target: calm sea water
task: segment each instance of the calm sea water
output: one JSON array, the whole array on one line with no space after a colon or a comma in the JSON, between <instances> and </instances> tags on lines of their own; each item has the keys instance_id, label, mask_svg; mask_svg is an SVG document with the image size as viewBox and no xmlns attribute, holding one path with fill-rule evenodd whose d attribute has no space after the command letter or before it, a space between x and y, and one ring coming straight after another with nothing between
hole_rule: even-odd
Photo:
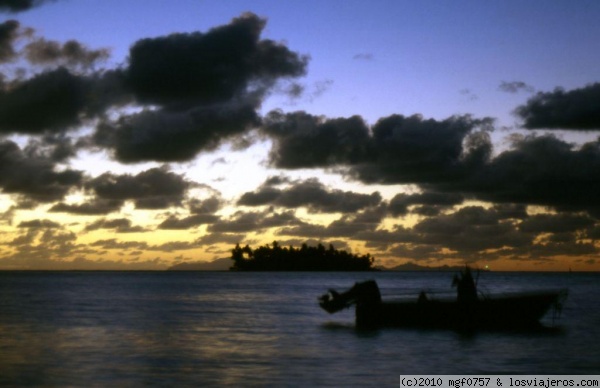
<instances>
[{"instance_id":1,"label":"calm sea water","mask_svg":"<svg viewBox=\"0 0 600 388\"><path fill-rule=\"evenodd\" d=\"M451 273L273 273L181 272L0 272L0 385L61 386L199 386L222 385L330 386L398 386L399 374L600 374L600 273L482 273L479 281L483 291L492 293L530 289L547 289L568 287L570 292L556 330L536 333L510 333L488 332L466 335L451 331L392 329L361 331L355 330L353 309L330 315L319 308L315 299L331 287L344 291L355 282L372 278L377 280L385 298L415 297L423 287L442 293L450 291Z\"/></svg>"}]
</instances>

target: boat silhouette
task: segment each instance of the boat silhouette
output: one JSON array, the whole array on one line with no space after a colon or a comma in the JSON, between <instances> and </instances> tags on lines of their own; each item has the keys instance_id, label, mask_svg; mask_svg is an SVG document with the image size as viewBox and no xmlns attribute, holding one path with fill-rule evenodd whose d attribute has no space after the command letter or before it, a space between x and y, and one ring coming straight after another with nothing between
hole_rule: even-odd
<instances>
[{"instance_id":1,"label":"boat silhouette","mask_svg":"<svg viewBox=\"0 0 600 388\"><path fill-rule=\"evenodd\" d=\"M477 286L471 274L470 268L466 267L464 271L454 277L453 285L457 287L457 299L431 299L425 292L421 292L415 299L408 301L382 301L381 294L377 283L373 280L357 283L346 292L340 293L331 289L319 298L319 306L331 314L355 305L356 324L358 328L396 327L443 328L461 330L494 329L504 330L541 328L540 319L552 308L556 316L561 312L562 304L568 293L566 289L547 291L526 292L510 294L480 296L477 292Z\"/></svg>"}]
</instances>

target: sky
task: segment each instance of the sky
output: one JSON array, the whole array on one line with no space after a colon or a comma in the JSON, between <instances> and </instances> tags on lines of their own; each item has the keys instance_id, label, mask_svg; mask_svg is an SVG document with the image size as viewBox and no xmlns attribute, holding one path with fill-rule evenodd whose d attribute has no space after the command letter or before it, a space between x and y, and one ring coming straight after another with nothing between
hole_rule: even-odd
<instances>
[{"instance_id":1,"label":"sky","mask_svg":"<svg viewBox=\"0 0 600 388\"><path fill-rule=\"evenodd\" d=\"M165 269L172 265L228 257L236 243L255 247L277 241L282 245L323 244L376 257L375 265L391 267L410 262L428 266L468 264L498 270L599 271L600 267L600 97L600 3L593 1L341 1L61 0L0 0L0 269Z\"/></svg>"}]
</instances>

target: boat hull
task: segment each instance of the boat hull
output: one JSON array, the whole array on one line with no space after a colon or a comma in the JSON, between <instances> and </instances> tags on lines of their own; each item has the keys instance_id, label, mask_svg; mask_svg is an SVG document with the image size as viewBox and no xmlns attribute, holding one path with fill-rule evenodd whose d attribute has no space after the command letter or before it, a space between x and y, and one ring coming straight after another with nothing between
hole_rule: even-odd
<instances>
[{"instance_id":1,"label":"boat hull","mask_svg":"<svg viewBox=\"0 0 600 388\"><path fill-rule=\"evenodd\" d=\"M528 294L521 294L509 296L481 299L467 303L462 303L455 301L441 301L431 300L415 302L396 302L356 303L356 323L358 327L377 327L384 326L434 328L465 329L505 329L539 327L539 322L552 306L559 307L562 291Z\"/></svg>"}]
</instances>

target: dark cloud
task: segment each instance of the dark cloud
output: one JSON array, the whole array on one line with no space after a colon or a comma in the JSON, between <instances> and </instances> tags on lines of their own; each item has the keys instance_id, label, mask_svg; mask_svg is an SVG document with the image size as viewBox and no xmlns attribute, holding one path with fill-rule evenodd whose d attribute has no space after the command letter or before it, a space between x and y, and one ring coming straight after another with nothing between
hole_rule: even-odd
<instances>
[{"instance_id":1,"label":"dark cloud","mask_svg":"<svg viewBox=\"0 0 600 388\"><path fill-rule=\"evenodd\" d=\"M460 179L450 182L439 182L434 185L437 190L449 192L455 191L467 196L496 203L512 203L544 205L566 210L586 210L597 214L600 204L600 141L590 142L578 147L549 135L543 136L528 136L514 140L512 149L505 151L486 163L482 163Z\"/></svg>"},{"instance_id":2,"label":"dark cloud","mask_svg":"<svg viewBox=\"0 0 600 388\"><path fill-rule=\"evenodd\" d=\"M93 231L103 229L113 229L117 233L131 233L144 232L147 230L140 226L133 226L131 220L123 218L113 219L105 219L103 218L88 224L85 228L86 231Z\"/></svg>"},{"instance_id":3,"label":"dark cloud","mask_svg":"<svg viewBox=\"0 0 600 388\"><path fill-rule=\"evenodd\" d=\"M173 34L164 37L143 39L137 42L131 47L127 75L128 84L140 102L165 106L192 106L224 103L248 94L253 89L268 87L281 77L295 77L305 74L307 59L289 50L283 45L270 40L259 39L266 22L250 12L232 20L230 24L214 28L205 33Z\"/></svg>"},{"instance_id":4,"label":"dark cloud","mask_svg":"<svg viewBox=\"0 0 600 388\"><path fill-rule=\"evenodd\" d=\"M278 200L282 193L283 190L267 186L265 186L254 192L248 192L244 193L240 199L238 200L237 205L248 206L260 206L270 204Z\"/></svg>"},{"instance_id":5,"label":"dark cloud","mask_svg":"<svg viewBox=\"0 0 600 388\"><path fill-rule=\"evenodd\" d=\"M274 139L274 144L270 154L270 162L278 168L308 168L325 167L358 162L368 157L369 130L362 117L354 116L349 118L327 119L302 112L284 113L280 111L271 111L264 120L263 131Z\"/></svg>"},{"instance_id":6,"label":"dark cloud","mask_svg":"<svg viewBox=\"0 0 600 388\"><path fill-rule=\"evenodd\" d=\"M89 246L94 247L99 247L103 249L112 250L121 250L126 251L134 249L143 251L148 249L149 247L148 243L141 241L120 241L114 238L110 239L104 239L95 241L89 244Z\"/></svg>"},{"instance_id":7,"label":"dark cloud","mask_svg":"<svg viewBox=\"0 0 600 388\"><path fill-rule=\"evenodd\" d=\"M280 168L290 168L347 167L349 175L366 183L423 183L455 179L474 163L476 164L489 157L491 150L491 143L485 131L474 131L477 129L488 130L491 126L491 119L474 119L469 116L455 116L442 121L424 119L418 115L409 117L394 115L380 119L370 130L360 117L327 119L300 112L285 114L273 110L264 121L263 131L275 140L270 155L270 164Z\"/></svg>"},{"instance_id":8,"label":"dark cloud","mask_svg":"<svg viewBox=\"0 0 600 388\"><path fill-rule=\"evenodd\" d=\"M417 223L411 231L413 235L408 241L412 242L412 247L427 248L427 257L443 257L442 250L447 249L456 252L456 255L464 259L477 258L478 253L491 250L496 250L505 248L518 249L531 246L533 242L534 236L522 233L516 228L516 223L503 221L499 213L494 209L488 209L478 206L468 206L450 214L445 214L427 218ZM408 256L409 252L405 251L406 257L423 258L416 255ZM404 233L410 235L408 231L402 229ZM396 248L396 254L401 253Z\"/></svg>"},{"instance_id":9,"label":"dark cloud","mask_svg":"<svg viewBox=\"0 0 600 388\"><path fill-rule=\"evenodd\" d=\"M61 228L61 224L58 223L50 220L44 219L37 219L35 220L23 221L19 223L18 228L34 228L32 229L49 228L51 229L56 228Z\"/></svg>"},{"instance_id":10,"label":"dark cloud","mask_svg":"<svg viewBox=\"0 0 600 388\"><path fill-rule=\"evenodd\" d=\"M46 155L35 152L35 147L22 149L15 143L9 140L0 141L0 187L5 194L18 194L37 202L51 202L62 199L70 190L81 185L83 181L83 172L70 169L57 170L55 160Z\"/></svg>"},{"instance_id":11,"label":"dark cloud","mask_svg":"<svg viewBox=\"0 0 600 388\"><path fill-rule=\"evenodd\" d=\"M188 189L195 185L182 176L168 171L164 168L154 168L141 172L136 175L127 174L117 175L110 173L105 173L93 179L86 183L86 188L94 192L96 196L100 199L108 201L124 201L129 200L133 201L137 209L160 209L167 208L171 206L181 206Z\"/></svg>"},{"instance_id":12,"label":"dark cloud","mask_svg":"<svg viewBox=\"0 0 600 388\"><path fill-rule=\"evenodd\" d=\"M596 222L595 220L586 215L570 214L538 214L529 217L520 223L519 228L522 232L533 233L559 233L572 232L590 227L592 227Z\"/></svg>"},{"instance_id":13,"label":"dark cloud","mask_svg":"<svg viewBox=\"0 0 600 388\"><path fill-rule=\"evenodd\" d=\"M223 204L223 201L220 197L215 196L202 200L193 198L188 201L188 205L189 209L192 214L197 214L202 215L209 214L213 214L221 208Z\"/></svg>"},{"instance_id":14,"label":"dark cloud","mask_svg":"<svg viewBox=\"0 0 600 388\"><path fill-rule=\"evenodd\" d=\"M528 100L526 104L519 107L514 112L525 121L523 126L528 129L536 129L540 128L551 129L594 130L600 129L600 83L595 83L585 87L568 91L558 88L551 92L540 92Z\"/></svg>"},{"instance_id":15,"label":"dark cloud","mask_svg":"<svg viewBox=\"0 0 600 388\"><path fill-rule=\"evenodd\" d=\"M540 259L567 254L579 255L592 254L598 250L592 244L581 240L581 238L591 238L595 230L595 221L583 215L555 214L543 214L530 216L521 212L521 205L496 205L489 208L478 206L468 206L451 213L428 217L419 222L411 229L398 225L392 230L379 229L361 232L351 236L355 240L364 240L367 247L398 258L429 259L451 258L470 261L480 259L483 255L490 260L497 259L501 257L522 260Z\"/></svg>"},{"instance_id":16,"label":"dark cloud","mask_svg":"<svg viewBox=\"0 0 600 388\"><path fill-rule=\"evenodd\" d=\"M158 229L180 230L184 230L194 228L202 225L211 224L217 222L219 218L218 216L210 214L195 214L190 216L179 218L173 215L170 216L158 226Z\"/></svg>"},{"instance_id":17,"label":"dark cloud","mask_svg":"<svg viewBox=\"0 0 600 388\"><path fill-rule=\"evenodd\" d=\"M302 84L298 82L291 83L282 89L275 91L277 92L281 92L289 97L288 105L294 106L299 101L311 103L330 89L334 82L333 80L329 79L318 81L316 81L310 85Z\"/></svg>"},{"instance_id":18,"label":"dark cloud","mask_svg":"<svg viewBox=\"0 0 600 388\"><path fill-rule=\"evenodd\" d=\"M108 59L110 52L108 49L89 50L84 44L74 40L70 40L62 44L56 41L50 41L42 38L38 38L25 46L24 51L25 57L31 64L54 65L60 65L70 67L87 69L92 67L98 62Z\"/></svg>"},{"instance_id":19,"label":"dark cloud","mask_svg":"<svg viewBox=\"0 0 600 388\"><path fill-rule=\"evenodd\" d=\"M391 214L395 216L408 214L408 207L414 205L424 205L437 207L438 211L434 213L436 214L443 208L449 208L460 204L464 201L464 197L460 194L452 193L424 192L423 193L413 194L397 194L390 202L388 207Z\"/></svg>"},{"instance_id":20,"label":"dark cloud","mask_svg":"<svg viewBox=\"0 0 600 388\"><path fill-rule=\"evenodd\" d=\"M200 246L210 246L216 244L224 244L233 245L245 241L245 234L217 233L213 233L211 234L207 234L203 236L196 240L196 244Z\"/></svg>"},{"instance_id":21,"label":"dark cloud","mask_svg":"<svg viewBox=\"0 0 600 388\"><path fill-rule=\"evenodd\" d=\"M147 250L151 250L163 252L172 252L197 248L197 244L195 242L183 241L169 241L162 244L149 246Z\"/></svg>"},{"instance_id":22,"label":"dark cloud","mask_svg":"<svg viewBox=\"0 0 600 388\"><path fill-rule=\"evenodd\" d=\"M88 119L103 115L109 108L122 106L131 101L131 96L127 94L122 85L122 74L118 71L104 71L86 75L76 74L63 67L42 72L28 79L16 80L0 89L0 133L41 134L51 132L61 133L78 127Z\"/></svg>"},{"instance_id":23,"label":"dark cloud","mask_svg":"<svg viewBox=\"0 0 600 388\"><path fill-rule=\"evenodd\" d=\"M57 0L0 0L0 11L12 12L13 13L26 11L32 8L40 6L45 3L56 1Z\"/></svg>"},{"instance_id":24,"label":"dark cloud","mask_svg":"<svg viewBox=\"0 0 600 388\"><path fill-rule=\"evenodd\" d=\"M23 151L28 157L32 157L43 158L56 163L65 162L70 158L75 156L77 152L77 147L73 142L71 138L62 133L52 134L54 133L48 133L40 137L30 138Z\"/></svg>"},{"instance_id":25,"label":"dark cloud","mask_svg":"<svg viewBox=\"0 0 600 388\"><path fill-rule=\"evenodd\" d=\"M277 231L277 235L295 236L299 236L307 238L331 238L335 237L342 238L342 237L355 239L360 235L364 235L367 233L373 233L378 227L385 216L387 211L385 206L374 206L354 214L345 214L328 225L312 224L300 221L290 225L286 225Z\"/></svg>"},{"instance_id":26,"label":"dark cloud","mask_svg":"<svg viewBox=\"0 0 600 388\"><path fill-rule=\"evenodd\" d=\"M82 78L71 73L65 67L39 74L30 79L18 83L9 89L0 91L0 132L40 133L47 129L63 130L80 123L79 117L86 105L86 84Z\"/></svg>"},{"instance_id":27,"label":"dark cloud","mask_svg":"<svg viewBox=\"0 0 600 388\"><path fill-rule=\"evenodd\" d=\"M68 213L78 215L104 215L119 211L124 204L124 200L106 199L100 199L96 198L90 201L79 204L68 204L61 202L54 205L47 211L51 212Z\"/></svg>"},{"instance_id":28,"label":"dark cloud","mask_svg":"<svg viewBox=\"0 0 600 388\"><path fill-rule=\"evenodd\" d=\"M598 248L592 243L579 241L572 239L566 242L554 241L550 240L543 241L543 243L526 246L519 248L507 250L503 252L498 252L514 260L532 260L545 261L549 260L553 257L562 256L568 256L572 257L577 256L584 256L597 255L599 252Z\"/></svg>"},{"instance_id":29,"label":"dark cloud","mask_svg":"<svg viewBox=\"0 0 600 388\"><path fill-rule=\"evenodd\" d=\"M132 201L137 209L163 209L175 206L182 207L188 190L196 185L180 175L170 172L165 167L161 168L154 168L141 172L136 175L127 174L117 175L110 173L105 173L84 183L85 189L94 196L88 201L81 204L75 204L57 203L48 210L54 212L63 212L81 215L101 215L119 211L126 201Z\"/></svg>"},{"instance_id":30,"label":"dark cloud","mask_svg":"<svg viewBox=\"0 0 600 388\"><path fill-rule=\"evenodd\" d=\"M456 116L440 121L432 119L424 119L418 115L408 117L393 115L379 120L372 129L370 158L352 166L349 174L366 183L420 183L437 182L455 179L469 169L471 164L487 158L490 152L491 144L486 132L474 132L478 127L486 131L491 125L491 119L474 119L469 116Z\"/></svg>"},{"instance_id":31,"label":"dark cloud","mask_svg":"<svg viewBox=\"0 0 600 388\"><path fill-rule=\"evenodd\" d=\"M282 184L292 183L292 180L288 177L284 175L279 175L277 176L272 176L268 177L265 181L263 185L263 187L273 186L284 185Z\"/></svg>"},{"instance_id":32,"label":"dark cloud","mask_svg":"<svg viewBox=\"0 0 600 388\"><path fill-rule=\"evenodd\" d=\"M272 205L290 208L306 207L309 211L314 212L332 213L335 212L350 213L358 211L364 208L378 205L382 199L381 195L377 192L370 194L362 194L334 189L330 189L325 186L316 179L309 179L309 180L298 182L288 188L282 189L278 189L268 185L263 186L257 192L248 192L242 195L237 205L253 206L268 205Z\"/></svg>"},{"instance_id":33,"label":"dark cloud","mask_svg":"<svg viewBox=\"0 0 600 388\"><path fill-rule=\"evenodd\" d=\"M527 210L527 206L523 204L502 203L493 205L493 210L497 213L499 220L512 219L521 220L529 217Z\"/></svg>"},{"instance_id":34,"label":"dark cloud","mask_svg":"<svg viewBox=\"0 0 600 388\"><path fill-rule=\"evenodd\" d=\"M533 93L536 89L522 81L516 81L510 82L502 81L499 86L499 90L509 93L517 93L523 91L529 93Z\"/></svg>"},{"instance_id":35,"label":"dark cloud","mask_svg":"<svg viewBox=\"0 0 600 388\"><path fill-rule=\"evenodd\" d=\"M111 108L116 108L125 106L133 101L133 96L126 89L123 82L123 72L119 69L115 70L107 70L97 71L91 74L86 75L85 79L87 88L86 91L86 101L85 117L89 118L102 117Z\"/></svg>"},{"instance_id":36,"label":"dark cloud","mask_svg":"<svg viewBox=\"0 0 600 388\"><path fill-rule=\"evenodd\" d=\"M20 55L32 64L42 66L42 71L27 79L26 72L9 82L4 80L0 89L0 132L30 134L56 133L79 127L97 117L102 117L94 134L77 142L78 147L107 148L118 161L129 163L144 161L187 161L203 150L213 150L224 139L239 136L260 123L257 110L267 92L281 79L301 76L306 72L307 58L289 50L285 45L259 38L266 22L252 14L245 14L226 25L215 28L205 33L174 34L164 37L140 40L131 47L128 63L120 69L95 71L95 64L109 56L108 49L91 49L72 39L63 43L32 36L21 52L16 52L13 46L15 39L24 34L17 21L9 21L0 25L0 61L13 59ZM123 106L134 101L146 109L134 114L105 115L111 108Z\"/></svg>"},{"instance_id":37,"label":"dark cloud","mask_svg":"<svg viewBox=\"0 0 600 388\"><path fill-rule=\"evenodd\" d=\"M238 211L228 219L222 219L208 226L207 230L211 233L242 233L259 232L269 228L280 227L300 224L301 222L295 215L293 211L278 213L268 210L264 212L244 212Z\"/></svg>"},{"instance_id":38,"label":"dark cloud","mask_svg":"<svg viewBox=\"0 0 600 388\"><path fill-rule=\"evenodd\" d=\"M365 245L368 247L385 250L390 246L400 244L414 244L419 242L420 238L412 229L406 228L400 225L396 225L393 231L381 229L376 230L362 231L354 235L353 238L357 240L361 240L365 241Z\"/></svg>"},{"instance_id":39,"label":"dark cloud","mask_svg":"<svg viewBox=\"0 0 600 388\"><path fill-rule=\"evenodd\" d=\"M19 31L20 23L15 20L9 20L0 24L0 63L7 62L15 58L17 54L14 48L13 44L19 35Z\"/></svg>"},{"instance_id":40,"label":"dark cloud","mask_svg":"<svg viewBox=\"0 0 600 388\"><path fill-rule=\"evenodd\" d=\"M202 150L211 150L217 147L222 139L241 133L258 124L258 118L253 105L217 105L208 107L199 107L184 111L154 110L145 110L139 113L127 116L122 116L114 122L105 121L99 125L92 139L93 144L114 150L114 158L122 162L128 163L144 161L175 161L179 162L190 160Z\"/></svg>"},{"instance_id":41,"label":"dark cloud","mask_svg":"<svg viewBox=\"0 0 600 388\"><path fill-rule=\"evenodd\" d=\"M589 238L585 231L594 230L595 221L583 215L561 214L541 214L530 216L524 216L519 212L513 212L514 217L507 217L506 206L495 206L487 209L480 206L469 206L460 209L453 213L440 215L422 220L411 229L397 227L395 231L378 231L356 235L367 240L369 246L385 249L392 246L387 252L398 257L419 259L430 258L457 258L463 260L479 260L483 254L488 259L508 258L521 260L544 259L555 256L596 254L598 250L593 243L582 241L581 238Z\"/></svg>"}]
</instances>

